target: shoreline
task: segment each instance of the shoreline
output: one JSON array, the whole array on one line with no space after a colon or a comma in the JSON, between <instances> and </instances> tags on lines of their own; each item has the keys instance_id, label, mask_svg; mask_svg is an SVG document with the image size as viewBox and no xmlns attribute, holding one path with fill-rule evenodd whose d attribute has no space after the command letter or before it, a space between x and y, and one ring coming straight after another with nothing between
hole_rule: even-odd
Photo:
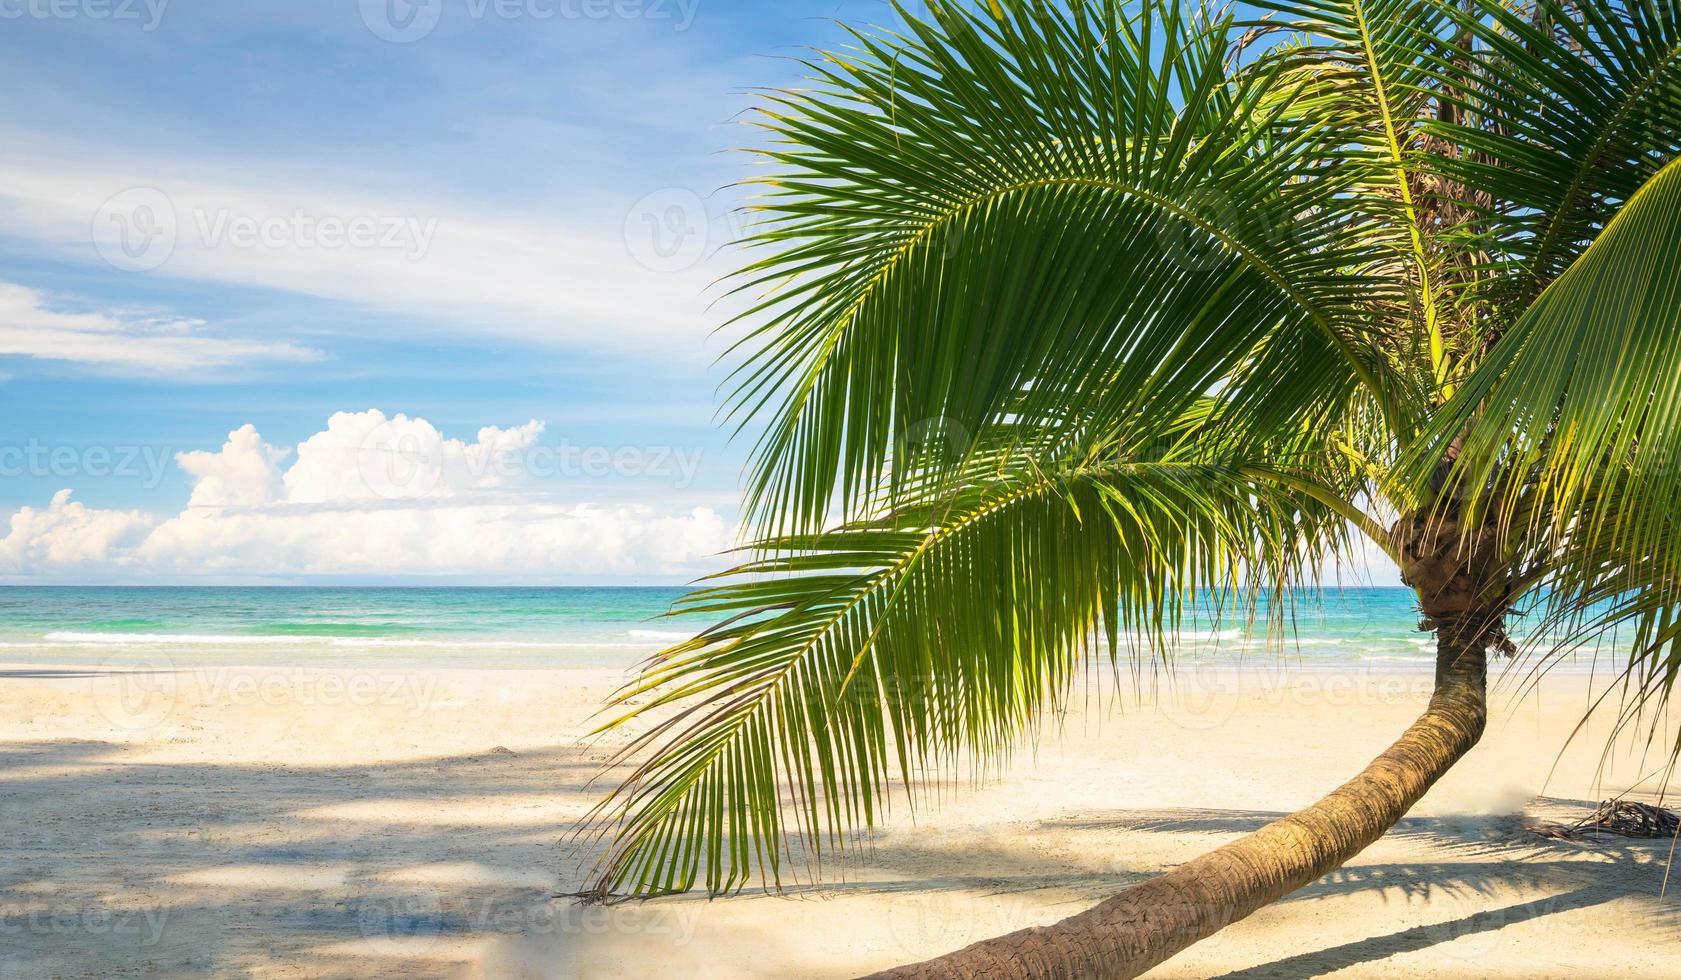
<instances>
[{"instance_id":1,"label":"shoreline","mask_svg":"<svg viewBox=\"0 0 1681 980\"><path fill-rule=\"evenodd\" d=\"M192 648L182 650L164 642L116 652L101 644L78 648L104 655L18 657L19 648L36 645L0 643L0 669L61 669L118 668L191 671L205 669L274 670L357 670L629 673L665 647L626 644L621 648L591 642L561 646L566 649L614 651L614 656L574 663L489 661L479 662L458 658L406 659L396 654L363 658L314 656L303 659L262 658L245 650L212 654ZM1433 674L1434 657L1406 657L1380 654L1361 659L1307 656L1247 650L1242 655L1176 659L1166 666L1158 660L1110 662L1105 655L1089 659L1082 669L1097 677L1209 676L1255 678L1281 674L1345 674L1371 676ZM1546 675L1612 681L1622 672L1608 662L1559 662L1546 667ZM1510 661L1492 660L1489 666L1490 689L1532 672L1538 660L1520 657ZM488 641L463 644L427 643L425 648L478 650L522 647ZM365 647L348 644L333 649L402 650L412 647ZM296 649L309 650L312 644L295 644Z\"/></svg>"}]
</instances>

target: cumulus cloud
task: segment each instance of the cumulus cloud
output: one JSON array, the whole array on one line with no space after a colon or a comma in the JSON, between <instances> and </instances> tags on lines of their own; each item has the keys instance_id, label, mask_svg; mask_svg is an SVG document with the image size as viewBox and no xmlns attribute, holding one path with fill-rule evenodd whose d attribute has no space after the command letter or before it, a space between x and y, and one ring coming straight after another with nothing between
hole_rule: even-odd
<instances>
[{"instance_id":1,"label":"cumulus cloud","mask_svg":"<svg viewBox=\"0 0 1681 980\"><path fill-rule=\"evenodd\" d=\"M97 510L71 500L71 490L65 489L55 494L45 509L24 506L10 517L8 534L0 543L0 570L20 571L40 567L72 567L125 561L127 551L155 525L154 519L139 511Z\"/></svg>"},{"instance_id":2,"label":"cumulus cloud","mask_svg":"<svg viewBox=\"0 0 1681 980\"><path fill-rule=\"evenodd\" d=\"M17 284L0 282L0 354L94 365L110 369L158 373L176 373L261 360L308 360L320 357L317 352L285 343L271 343L206 335L204 321L115 311L69 312L55 309L43 293Z\"/></svg>"},{"instance_id":3,"label":"cumulus cloud","mask_svg":"<svg viewBox=\"0 0 1681 980\"><path fill-rule=\"evenodd\" d=\"M88 508L61 491L46 509L23 508L11 517L8 536L0 540L0 575L47 577L84 573L168 576L390 576L433 575L535 578L688 576L715 566L717 554L730 546L735 531L716 510L639 503L553 502L541 494L544 478L526 465L545 428L539 420L508 428L483 427L472 442L447 437L427 420L373 411L336 413L325 428L290 450L268 444L251 424L232 431L220 450L179 453L176 462L193 483L188 505L173 517Z\"/></svg>"},{"instance_id":4,"label":"cumulus cloud","mask_svg":"<svg viewBox=\"0 0 1681 980\"><path fill-rule=\"evenodd\" d=\"M289 454L265 443L253 425L247 424L230 433L220 452L194 451L176 454L177 465L195 481L188 507L209 507L265 504L274 499L280 480L278 464Z\"/></svg>"},{"instance_id":5,"label":"cumulus cloud","mask_svg":"<svg viewBox=\"0 0 1681 980\"><path fill-rule=\"evenodd\" d=\"M515 484L530 475L521 462L524 453L536 446L546 426L536 419L512 428L482 427L474 444L447 438L428 421L399 414L389 418L377 409L359 413L340 412L330 417L327 429L312 436L298 447L298 461L284 474L285 499L296 504L356 500L412 500L446 498Z\"/></svg>"}]
</instances>

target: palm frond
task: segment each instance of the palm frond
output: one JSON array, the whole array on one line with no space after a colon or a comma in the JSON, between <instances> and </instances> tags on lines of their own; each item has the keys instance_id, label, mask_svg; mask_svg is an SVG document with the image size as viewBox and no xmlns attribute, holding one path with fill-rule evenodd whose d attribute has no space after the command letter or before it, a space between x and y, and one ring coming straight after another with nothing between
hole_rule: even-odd
<instances>
[{"instance_id":1,"label":"palm frond","mask_svg":"<svg viewBox=\"0 0 1681 980\"><path fill-rule=\"evenodd\" d=\"M721 624L658 656L613 703L624 711L605 727L650 722L624 753L638 762L633 774L601 807L615 837L597 885L599 894L682 891L703 880L710 893L730 891L758 873L779 884L794 850L813 867L846 846L847 835L879 821L895 779L910 788L966 758L1000 758L1062 695L1081 664L1105 645L1116 662L1167 645L1191 598L1203 590L1232 594L1305 582L1324 553L1341 546L1347 528L1338 510L1231 463L1183 458L1146 461L1086 460L985 467L955 494L821 535L783 537L761 546L769 555L734 570L731 581L691 595L684 608L724 618Z\"/></svg>"},{"instance_id":2,"label":"palm frond","mask_svg":"<svg viewBox=\"0 0 1681 980\"><path fill-rule=\"evenodd\" d=\"M1476 581L1492 561L1497 613L1522 592L1537 597L1558 646L1626 627L1633 706L1666 701L1681 669L1681 162L1680 21L1668 0L1613 0L1566 18L1564 0L1264 0L1279 19L1242 24L1172 0L1020 0L935 6L899 34L856 32L848 50L813 57L811 88L767 97L754 259L734 283L751 301L728 406L740 426L763 426L751 466L748 514L759 535L745 563L683 603L722 622L654 659L613 702L634 771L595 814L611 840L596 892L727 891L831 858L880 817L901 782L913 803L931 773L1004 755L1058 704L1083 664L1165 657L1191 602L1210 593L1252 610L1256 592L1298 586L1357 529L1383 546L1391 532L1358 506L1382 498L1409 531L1434 508L1477 536ZM1287 35L1255 51L1256 32Z\"/></svg>"},{"instance_id":3,"label":"palm frond","mask_svg":"<svg viewBox=\"0 0 1681 980\"><path fill-rule=\"evenodd\" d=\"M1415 190L1417 158L1424 152L1423 126L1431 98L1429 64L1419 53L1435 46L1449 17L1449 8L1438 0L1259 0L1255 5L1283 18L1254 21L1254 27L1287 32L1300 40L1271 49L1261 61L1279 60L1290 76L1313 80L1302 97L1291 100L1294 113L1324 121L1350 145L1368 148L1379 163L1371 169L1368 192L1356 200L1381 220L1388 234L1380 237L1394 250L1395 278L1410 285L1403 304L1378 311L1391 321L1388 330L1393 359L1400 366L1427 366L1426 388L1432 390L1444 381L1448 357L1437 280L1442 259L1433 237L1437 227Z\"/></svg>"},{"instance_id":4,"label":"palm frond","mask_svg":"<svg viewBox=\"0 0 1681 980\"><path fill-rule=\"evenodd\" d=\"M1397 470L1406 494L1459 512L1468 527L1492 521L1511 543L1512 587L1540 590L1555 649L1620 626L1627 627L1631 676L1640 679L1641 695L1666 697L1681 663L1681 538L1675 516L1681 509L1681 257L1681 165L1678 158L1636 191L1590 247L1547 289L1496 345Z\"/></svg>"},{"instance_id":5,"label":"palm frond","mask_svg":"<svg viewBox=\"0 0 1681 980\"><path fill-rule=\"evenodd\" d=\"M1477 0L1464 4L1444 4L1458 35L1456 46L1429 52L1423 61L1437 80L1436 95L1446 109L1426 126L1436 145L1453 151L1435 153L1428 164L1470 215L1456 232L1481 260L1460 302L1480 307L1484 332L1496 334L1512 321L1589 246L1620 206L1681 150L1681 8L1668 0L1613 0L1586 4L1546 0L1514 5L1496 0Z\"/></svg>"},{"instance_id":6,"label":"palm frond","mask_svg":"<svg viewBox=\"0 0 1681 980\"><path fill-rule=\"evenodd\" d=\"M744 270L736 288L767 293L744 315L761 321L743 340L730 406L739 424L764 423L750 479L749 515L769 532L808 531L868 513L909 474L945 464L918 456L921 444L957 445L1002 419L1046 427L1094 419L1176 419L1193 400L1216 391L1247 429L1290 429L1359 382L1390 413L1406 399L1367 339L1369 305L1392 288L1388 279L1362 273L1385 260L1347 194L1368 163L1332 129L1291 116L1277 69L1229 65L1233 21L1204 22L1170 0L1152 0L1130 10L1099 0L1011 4L997 11L943 4L901 36L857 34L853 49L812 61L813 89L773 95L765 112L767 176L748 246L771 251Z\"/></svg>"}]
</instances>

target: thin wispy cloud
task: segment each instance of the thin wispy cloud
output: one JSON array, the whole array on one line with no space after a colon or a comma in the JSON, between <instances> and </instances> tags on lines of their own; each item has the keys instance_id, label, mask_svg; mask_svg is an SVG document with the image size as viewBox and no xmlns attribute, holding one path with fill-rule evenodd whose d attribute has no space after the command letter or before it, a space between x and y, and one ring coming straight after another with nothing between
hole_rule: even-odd
<instances>
[{"instance_id":1,"label":"thin wispy cloud","mask_svg":"<svg viewBox=\"0 0 1681 980\"><path fill-rule=\"evenodd\" d=\"M57 307L44 293L20 285L0 282L0 354L93 366L116 372L173 375L213 368L270 361L305 361L320 358L319 352L295 344L218 336L201 320L109 310L70 312Z\"/></svg>"},{"instance_id":2,"label":"thin wispy cloud","mask_svg":"<svg viewBox=\"0 0 1681 980\"><path fill-rule=\"evenodd\" d=\"M57 153L37 151L27 166L0 161L0 218L8 235L41 244L67 259L109 268L120 277L158 277L277 290L417 316L461 332L692 357L703 356L703 338L714 319L705 308L719 253L733 235L733 213L690 188L657 188L639 195L598 194L575 206L589 214L533 213L474 206L446 197L370 193L365 184L292 181L264 172L261 161L221 161L214 180L195 175L203 164L192 160L135 160L133 154L115 153L122 166L90 167L84 161L102 156L91 148L59 145Z\"/></svg>"}]
</instances>

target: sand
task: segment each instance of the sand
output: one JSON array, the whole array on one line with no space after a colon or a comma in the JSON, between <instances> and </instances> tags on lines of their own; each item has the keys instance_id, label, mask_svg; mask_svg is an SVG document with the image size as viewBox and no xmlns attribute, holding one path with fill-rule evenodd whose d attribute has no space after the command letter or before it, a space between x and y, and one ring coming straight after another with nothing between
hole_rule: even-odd
<instances>
[{"instance_id":1,"label":"sand","mask_svg":"<svg viewBox=\"0 0 1681 980\"><path fill-rule=\"evenodd\" d=\"M584 884L594 852L568 837L600 792L587 784L611 746L579 744L589 716L618 677L603 671L209 668L136 675L125 668L0 666L0 976L843 977L948 950L987 935L1060 918L1316 798L1378 753L1421 707L1427 677L1271 669L1242 677L1191 673L1152 703L1092 694L985 786L952 785L937 809L896 808L869 848L825 885L711 901L693 896L601 910L552 897ZM1597 723L1557 756L1589 697L1585 678L1557 675L1523 698L1502 687L1488 738L1393 832L1346 867L1157 968L1157 977L1681 976L1681 880L1660 900L1669 842L1547 840L1524 830L1525 819L1569 819L1659 767L1632 750L1599 765L1607 723Z\"/></svg>"}]
</instances>

